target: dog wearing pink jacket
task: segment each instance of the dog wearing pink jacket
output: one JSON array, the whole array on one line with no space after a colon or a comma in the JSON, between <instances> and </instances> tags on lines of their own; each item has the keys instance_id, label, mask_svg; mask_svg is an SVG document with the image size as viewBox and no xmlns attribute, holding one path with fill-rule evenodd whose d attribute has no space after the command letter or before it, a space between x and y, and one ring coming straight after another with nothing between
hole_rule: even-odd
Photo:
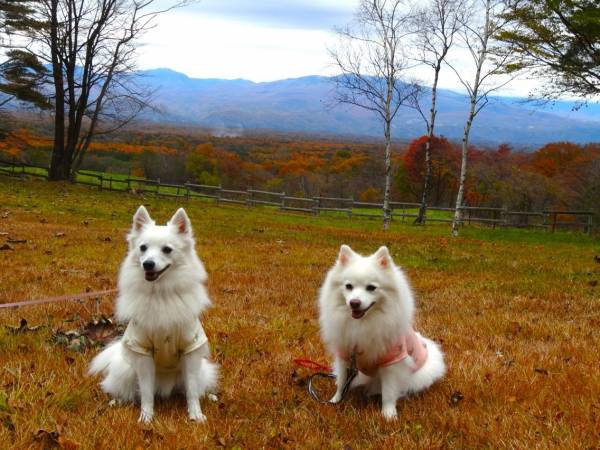
<instances>
[{"instance_id":1,"label":"dog wearing pink jacket","mask_svg":"<svg viewBox=\"0 0 600 450\"><path fill-rule=\"evenodd\" d=\"M321 289L319 299L321 336L330 354L335 358L334 371L338 391L330 401L334 403L341 401L349 367L353 356L359 372L350 388L365 384L370 394L382 396L382 415L389 420L397 418L396 402L400 397L426 389L445 374L446 369L442 352L437 344L416 332L413 327L415 303L413 294L407 279L402 270L395 265L386 246L382 247L374 254L366 257L354 252L348 245L342 245L337 261L328 273Z\"/></svg>"}]
</instances>

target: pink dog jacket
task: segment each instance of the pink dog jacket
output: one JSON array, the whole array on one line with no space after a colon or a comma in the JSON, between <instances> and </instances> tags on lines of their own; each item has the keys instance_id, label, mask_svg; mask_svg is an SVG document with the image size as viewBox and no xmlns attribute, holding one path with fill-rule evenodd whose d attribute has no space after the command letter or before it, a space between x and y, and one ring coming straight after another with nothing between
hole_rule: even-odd
<instances>
[{"instance_id":1,"label":"pink dog jacket","mask_svg":"<svg viewBox=\"0 0 600 450\"><path fill-rule=\"evenodd\" d=\"M411 327L405 334L400 336L394 345L384 355L374 362L365 365L361 358L361 353L357 353L357 366L360 371L368 375L372 375L378 368L386 367L404 360L410 355L415 363L413 370L415 372L421 368L426 362L428 355L426 344L416 333ZM346 354L338 352L339 356L350 363L350 356Z\"/></svg>"}]
</instances>

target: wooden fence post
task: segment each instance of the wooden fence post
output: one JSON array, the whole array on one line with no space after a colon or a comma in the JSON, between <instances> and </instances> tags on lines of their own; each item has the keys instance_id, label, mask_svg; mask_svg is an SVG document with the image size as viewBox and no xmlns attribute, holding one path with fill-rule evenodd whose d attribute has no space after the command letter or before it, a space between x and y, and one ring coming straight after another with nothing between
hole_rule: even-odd
<instances>
[{"instance_id":1,"label":"wooden fence post","mask_svg":"<svg viewBox=\"0 0 600 450\"><path fill-rule=\"evenodd\" d=\"M547 231L549 230L548 217L548 213L547 211L543 211L542 214L542 227Z\"/></svg>"},{"instance_id":2,"label":"wooden fence post","mask_svg":"<svg viewBox=\"0 0 600 450\"><path fill-rule=\"evenodd\" d=\"M586 234L590 235L592 234L593 222L593 214L591 213L589 213L587 217L587 229L585 230Z\"/></svg>"}]
</instances>

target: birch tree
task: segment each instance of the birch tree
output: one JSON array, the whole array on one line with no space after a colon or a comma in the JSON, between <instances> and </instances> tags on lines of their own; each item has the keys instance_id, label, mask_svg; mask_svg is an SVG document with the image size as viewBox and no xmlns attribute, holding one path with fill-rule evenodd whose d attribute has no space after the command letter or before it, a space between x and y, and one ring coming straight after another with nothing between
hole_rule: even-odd
<instances>
[{"instance_id":1,"label":"birch tree","mask_svg":"<svg viewBox=\"0 0 600 450\"><path fill-rule=\"evenodd\" d=\"M352 105L372 112L378 116L382 124L385 149L384 189L383 206L383 228L388 230L391 219L391 191L392 169L391 151L392 143L392 123L402 105L412 104L419 87L414 84L402 79L408 67L407 59L403 51L403 41L409 33L409 17L404 0L361 0L353 24L338 30L339 44L336 49L330 49L330 54L335 65L342 73L335 78L336 86L336 102Z\"/></svg>"},{"instance_id":2,"label":"birch tree","mask_svg":"<svg viewBox=\"0 0 600 450\"><path fill-rule=\"evenodd\" d=\"M469 107L463 133L461 151L461 164L458 190L452 226L452 235L457 237L462 220L462 215L465 199L465 184L467 176L469 143L471 129L475 118L489 103L491 94L505 86L516 77L517 73L511 70L517 64L515 58L508 52L500 52L495 37L507 24L507 20L503 18L505 2L501 0L475 0L466 7L472 12L464 18L458 35L463 46L469 56L470 69L465 69L449 62L450 66L466 90L469 102Z\"/></svg>"},{"instance_id":3,"label":"birch tree","mask_svg":"<svg viewBox=\"0 0 600 450\"><path fill-rule=\"evenodd\" d=\"M434 134L437 111L437 92L440 73L447 55L454 43L455 38L464 20L464 0L429 0L428 4L418 9L413 17L413 25L415 32L414 44L417 51L416 60L430 69L433 73L433 80L431 90L429 114L427 116L419 107L418 110L425 122L427 129L427 139L425 143L425 175L419 211L414 224L423 224L425 220L429 193L431 188L433 168L431 153L431 145Z\"/></svg>"}]
</instances>

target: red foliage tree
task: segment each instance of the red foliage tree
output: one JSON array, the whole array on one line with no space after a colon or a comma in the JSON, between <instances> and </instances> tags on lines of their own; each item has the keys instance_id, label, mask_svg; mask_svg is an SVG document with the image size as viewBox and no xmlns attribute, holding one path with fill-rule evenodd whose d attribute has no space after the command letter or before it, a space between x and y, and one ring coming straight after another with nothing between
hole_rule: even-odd
<instances>
[{"instance_id":1,"label":"red foliage tree","mask_svg":"<svg viewBox=\"0 0 600 450\"><path fill-rule=\"evenodd\" d=\"M455 195L458 179L458 174L460 159L460 151L451 143L446 138L434 136L431 145L431 156L433 168L432 175L431 197L430 197L432 205L448 204ZM410 190L417 196L422 188L425 175L425 145L427 140L427 136L423 136L412 141L402 159L402 161Z\"/></svg>"}]
</instances>

